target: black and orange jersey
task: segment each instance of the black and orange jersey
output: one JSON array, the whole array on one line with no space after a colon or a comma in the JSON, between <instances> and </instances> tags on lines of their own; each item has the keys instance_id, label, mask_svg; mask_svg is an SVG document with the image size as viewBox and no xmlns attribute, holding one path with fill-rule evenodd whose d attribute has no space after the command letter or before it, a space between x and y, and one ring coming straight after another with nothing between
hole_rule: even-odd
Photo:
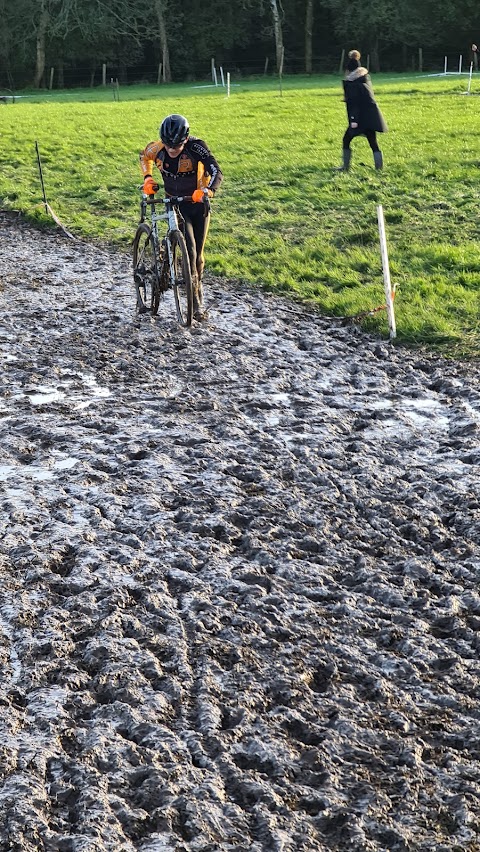
<instances>
[{"instance_id":1,"label":"black and orange jersey","mask_svg":"<svg viewBox=\"0 0 480 852\"><path fill-rule=\"evenodd\" d=\"M169 156L162 141L158 140L149 143L140 154L140 166L144 176L153 175L153 167L157 166L162 175L166 194L174 196L178 195L189 196L198 188L202 189L207 188L215 192L219 187L223 177L220 167L208 148L205 142L191 135L187 140L180 154L173 158Z\"/></svg>"}]
</instances>

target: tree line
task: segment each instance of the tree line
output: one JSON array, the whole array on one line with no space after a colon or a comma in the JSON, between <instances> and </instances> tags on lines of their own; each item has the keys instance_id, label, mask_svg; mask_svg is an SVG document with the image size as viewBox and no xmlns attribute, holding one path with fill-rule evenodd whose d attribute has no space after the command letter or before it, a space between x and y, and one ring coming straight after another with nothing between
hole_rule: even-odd
<instances>
[{"instance_id":1,"label":"tree line","mask_svg":"<svg viewBox=\"0 0 480 852\"><path fill-rule=\"evenodd\" d=\"M0 0L0 86L13 89L31 85L37 88L48 86L96 85L101 82L101 70L106 67L121 82L170 82L174 80L201 79L208 74L213 57L216 65L239 75L266 73L332 73L338 71L343 50L355 47L361 50L363 59L373 71L442 68L444 55L468 57L471 42L480 42L480 5L478 0L202 0L154 0L148 5L137 0Z\"/></svg>"}]
</instances>

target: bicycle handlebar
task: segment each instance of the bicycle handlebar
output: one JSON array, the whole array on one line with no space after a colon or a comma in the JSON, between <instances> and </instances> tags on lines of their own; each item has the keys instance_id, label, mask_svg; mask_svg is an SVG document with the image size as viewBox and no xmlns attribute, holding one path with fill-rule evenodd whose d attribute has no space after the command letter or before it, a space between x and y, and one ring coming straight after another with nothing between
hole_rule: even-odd
<instances>
[{"instance_id":1,"label":"bicycle handlebar","mask_svg":"<svg viewBox=\"0 0 480 852\"><path fill-rule=\"evenodd\" d=\"M177 204L184 201L188 202L192 202L192 195L188 196L172 196L160 199L159 200L164 204L169 202L173 204Z\"/></svg>"},{"instance_id":2,"label":"bicycle handlebar","mask_svg":"<svg viewBox=\"0 0 480 852\"><path fill-rule=\"evenodd\" d=\"M192 202L192 196L172 196L161 198L155 197L155 194L147 195L143 193L143 185L139 185L138 189L142 191L142 196L145 203L149 204L162 203L164 204L171 203L175 205L182 202ZM206 203L210 200L207 195L206 195L203 203Z\"/></svg>"}]
</instances>

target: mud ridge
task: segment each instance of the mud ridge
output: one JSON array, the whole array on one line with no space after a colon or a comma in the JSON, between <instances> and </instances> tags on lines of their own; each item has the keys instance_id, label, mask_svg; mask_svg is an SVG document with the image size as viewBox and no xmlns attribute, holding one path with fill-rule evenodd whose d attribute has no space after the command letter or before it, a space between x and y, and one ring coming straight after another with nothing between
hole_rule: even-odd
<instances>
[{"instance_id":1,"label":"mud ridge","mask_svg":"<svg viewBox=\"0 0 480 852\"><path fill-rule=\"evenodd\" d=\"M480 368L398 348L286 301L228 281L207 279L209 321L182 331L168 303L157 318L135 316L129 257L32 229L14 217L0 213L1 488L0 609L0 849L27 852L346 852L478 852L480 846L479 628L480 624Z\"/></svg>"}]
</instances>

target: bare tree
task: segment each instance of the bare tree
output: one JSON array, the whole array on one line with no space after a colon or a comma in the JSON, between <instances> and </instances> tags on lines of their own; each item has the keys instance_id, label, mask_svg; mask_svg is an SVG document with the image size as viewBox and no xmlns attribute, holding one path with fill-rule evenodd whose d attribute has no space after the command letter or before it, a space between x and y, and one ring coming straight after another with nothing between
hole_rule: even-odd
<instances>
[{"instance_id":1,"label":"bare tree","mask_svg":"<svg viewBox=\"0 0 480 852\"><path fill-rule=\"evenodd\" d=\"M308 75L312 73L312 44L313 22L313 0L306 0L305 21L305 71Z\"/></svg>"},{"instance_id":2,"label":"bare tree","mask_svg":"<svg viewBox=\"0 0 480 852\"><path fill-rule=\"evenodd\" d=\"M47 34L51 18L51 11L49 7L48 0L42 0L41 4L40 13L37 20L36 31L36 63L33 84L35 88L40 88L44 78L46 55L46 44Z\"/></svg>"},{"instance_id":3,"label":"bare tree","mask_svg":"<svg viewBox=\"0 0 480 852\"><path fill-rule=\"evenodd\" d=\"M282 25L281 6L280 7L276 0L269 0L273 18L273 23L275 42L277 72L280 71L284 50Z\"/></svg>"},{"instance_id":4,"label":"bare tree","mask_svg":"<svg viewBox=\"0 0 480 852\"><path fill-rule=\"evenodd\" d=\"M159 35L162 60L162 74L164 82L171 82L171 74L169 50L167 32L165 23L164 6L163 0L155 0L155 9L157 17Z\"/></svg>"},{"instance_id":5,"label":"bare tree","mask_svg":"<svg viewBox=\"0 0 480 852\"><path fill-rule=\"evenodd\" d=\"M116 0L114 5L102 0L19 0L19 9L18 22L34 22L32 36L35 40L35 51L36 61L34 75L34 87L39 88L43 81L48 47L57 44L73 40L79 45L82 41L89 46L89 50L99 49L103 51L110 46L110 52L114 51L116 45L123 40L127 45L130 38L138 45L140 38L138 27L138 3L134 0Z\"/></svg>"}]
</instances>

